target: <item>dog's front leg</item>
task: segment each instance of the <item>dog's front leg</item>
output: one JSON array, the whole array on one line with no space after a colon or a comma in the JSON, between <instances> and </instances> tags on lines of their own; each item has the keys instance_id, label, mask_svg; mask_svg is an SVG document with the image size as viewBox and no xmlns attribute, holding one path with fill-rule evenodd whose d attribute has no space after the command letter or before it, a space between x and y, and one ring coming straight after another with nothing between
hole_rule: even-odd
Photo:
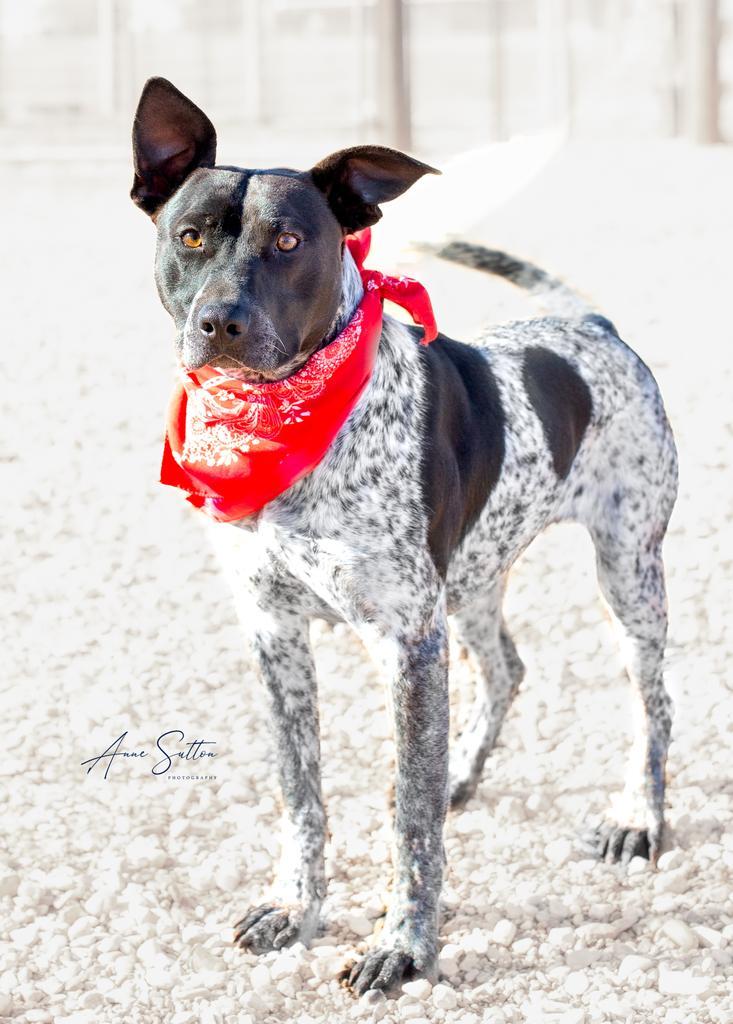
<instances>
[{"instance_id":1,"label":"dog's front leg","mask_svg":"<svg viewBox=\"0 0 733 1024\"><path fill-rule=\"evenodd\" d=\"M326 822L321 793L319 728L316 679L306 620L295 614L278 612L254 627L250 636L252 652L267 693L279 779L284 805L281 860L269 901L251 909L236 926L235 942L258 953L281 948L297 941L308 942L317 930L321 905L325 895L324 850Z\"/></svg>"},{"instance_id":2,"label":"dog's front leg","mask_svg":"<svg viewBox=\"0 0 733 1024\"><path fill-rule=\"evenodd\" d=\"M437 962L439 901L443 869L443 831L447 802L449 710L448 693L448 644L444 613L440 612L423 635L379 642L383 665L390 673L396 748L396 796L393 851L394 881L390 907L377 946L351 968L344 980L360 995L369 989L391 989L407 978L420 974L434 976Z\"/></svg>"}]
</instances>

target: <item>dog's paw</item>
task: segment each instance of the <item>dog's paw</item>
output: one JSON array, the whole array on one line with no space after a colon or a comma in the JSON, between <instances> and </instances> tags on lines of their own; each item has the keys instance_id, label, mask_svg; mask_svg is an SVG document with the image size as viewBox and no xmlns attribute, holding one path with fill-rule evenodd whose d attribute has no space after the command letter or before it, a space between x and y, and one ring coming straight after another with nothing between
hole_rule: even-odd
<instances>
[{"instance_id":1,"label":"dog's paw","mask_svg":"<svg viewBox=\"0 0 733 1024\"><path fill-rule=\"evenodd\" d=\"M285 904L271 903L254 907L234 926L235 930L234 942L241 948L259 954L281 949L298 941L307 944L316 932L318 917L318 908L309 908L296 904Z\"/></svg>"},{"instance_id":2,"label":"dog's paw","mask_svg":"<svg viewBox=\"0 0 733 1024\"><path fill-rule=\"evenodd\" d=\"M381 946L370 951L355 963L347 965L340 977L342 984L359 996L373 989L389 992L420 973L412 955L403 949L387 946Z\"/></svg>"},{"instance_id":3,"label":"dog's paw","mask_svg":"<svg viewBox=\"0 0 733 1024\"><path fill-rule=\"evenodd\" d=\"M615 863L628 864L633 857L641 857L649 860L655 864L659 854L659 836L650 833L649 829L621 826L613 822L605 822L589 828L581 833L579 840L582 851L607 863Z\"/></svg>"}]
</instances>

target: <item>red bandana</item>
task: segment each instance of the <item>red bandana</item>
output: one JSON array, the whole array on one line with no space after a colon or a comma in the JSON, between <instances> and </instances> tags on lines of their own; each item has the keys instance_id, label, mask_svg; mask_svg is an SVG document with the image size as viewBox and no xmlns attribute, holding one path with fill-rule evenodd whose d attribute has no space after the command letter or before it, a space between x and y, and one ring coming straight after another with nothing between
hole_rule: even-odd
<instances>
[{"instance_id":1,"label":"red bandana","mask_svg":"<svg viewBox=\"0 0 733 1024\"><path fill-rule=\"evenodd\" d=\"M421 344L429 344L438 334L429 297L423 286L409 277L393 277L362 268L370 247L370 230L347 237L347 244L361 274L364 290L363 298L349 323L333 341L312 355L299 371L282 380L254 385L228 376L226 370L209 365L192 372L182 370L170 403L160 482L188 491L188 500L216 521L238 520L254 513L314 469L323 458L362 393L373 371L382 327L382 301L386 298L401 306L425 329Z\"/></svg>"}]
</instances>

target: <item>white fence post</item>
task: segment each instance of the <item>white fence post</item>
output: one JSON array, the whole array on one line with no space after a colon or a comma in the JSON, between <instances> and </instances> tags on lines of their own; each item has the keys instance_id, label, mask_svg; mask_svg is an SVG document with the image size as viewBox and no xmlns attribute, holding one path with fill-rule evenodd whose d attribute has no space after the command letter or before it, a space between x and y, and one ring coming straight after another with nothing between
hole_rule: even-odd
<instances>
[{"instance_id":1,"label":"white fence post","mask_svg":"<svg viewBox=\"0 0 733 1024\"><path fill-rule=\"evenodd\" d=\"M492 140L502 140L506 134L504 111L503 78L502 0L488 0L487 6L489 21L489 48L490 130Z\"/></svg>"},{"instance_id":2,"label":"white fence post","mask_svg":"<svg viewBox=\"0 0 733 1024\"><path fill-rule=\"evenodd\" d=\"M685 117L686 134L695 141L702 143L714 143L720 141L719 109L720 105L720 84L718 60L718 53L720 38L720 16L718 0L687 0L685 17L687 49L686 58Z\"/></svg>"},{"instance_id":3,"label":"white fence post","mask_svg":"<svg viewBox=\"0 0 733 1024\"><path fill-rule=\"evenodd\" d=\"M405 40L405 12L403 0L378 0L378 32L377 37L378 93L380 97L379 119L385 130L385 139L390 145L407 150L411 149L412 138L410 87Z\"/></svg>"},{"instance_id":4,"label":"white fence post","mask_svg":"<svg viewBox=\"0 0 733 1024\"><path fill-rule=\"evenodd\" d=\"M261 0L243 0L242 9L242 43L244 82L244 106L251 123L258 124L267 118L264 78L265 56L263 51L266 43L263 28L263 16Z\"/></svg>"},{"instance_id":5,"label":"white fence post","mask_svg":"<svg viewBox=\"0 0 733 1024\"><path fill-rule=\"evenodd\" d=\"M539 48L542 55L539 83L544 96L544 122L554 125L559 122L565 125L568 135L572 132L574 116L574 77L571 26L571 5L565 0L537 0L536 10Z\"/></svg>"}]
</instances>

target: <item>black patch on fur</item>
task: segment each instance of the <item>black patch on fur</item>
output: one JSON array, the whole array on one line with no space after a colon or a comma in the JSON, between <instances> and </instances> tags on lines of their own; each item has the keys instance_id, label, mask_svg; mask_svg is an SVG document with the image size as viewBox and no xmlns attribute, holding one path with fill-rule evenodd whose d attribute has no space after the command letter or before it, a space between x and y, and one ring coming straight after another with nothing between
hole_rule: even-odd
<instances>
[{"instance_id":1,"label":"black patch on fur","mask_svg":"<svg viewBox=\"0 0 733 1024\"><path fill-rule=\"evenodd\" d=\"M439 335L433 343L420 349L425 371L427 405L424 420L422 481L423 499L429 518L428 541L432 558L439 573L445 578L450 557L477 519L499 477L505 453L505 418L495 377L486 356L469 346Z\"/></svg>"},{"instance_id":2,"label":"black patch on fur","mask_svg":"<svg viewBox=\"0 0 733 1024\"><path fill-rule=\"evenodd\" d=\"M554 353L541 347L531 347L526 350L523 363L523 382L531 402L542 424L546 440L551 452L555 471L560 478L565 478L568 474L591 417L592 403L590 391L584 380L566 360Z\"/></svg>"}]
</instances>

